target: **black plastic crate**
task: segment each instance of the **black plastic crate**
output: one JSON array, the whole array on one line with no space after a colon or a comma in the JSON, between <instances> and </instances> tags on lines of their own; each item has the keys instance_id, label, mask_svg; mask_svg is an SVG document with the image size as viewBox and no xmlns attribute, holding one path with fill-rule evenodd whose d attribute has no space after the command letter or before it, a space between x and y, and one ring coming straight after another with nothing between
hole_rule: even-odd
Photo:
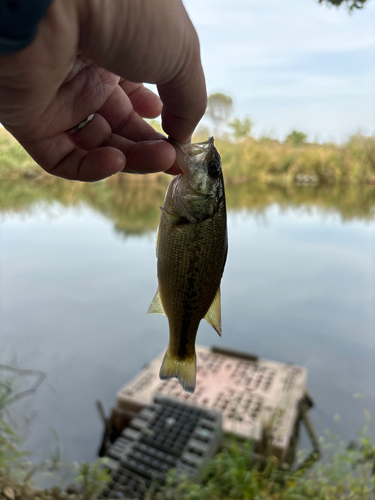
<instances>
[{"instance_id":1,"label":"black plastic crate","mask_svg":"<svg viewBox=\"0 0 375 500\"><path fill-rule=\"evenodd\" d=\"M131 421L129 426L108 450L107 455L111 460L109 465L113 481L110 486L102 495L108 498L135 498L142 500L147 490L151 484L164 484L169 470L174 469L195 479L199 479L200 474L206 461L215 455L222 441L222 424L221 413L195 405L183 403L177 399L158 394L154 398L153 404L146 407Z\"/></svg>"}]
</instances>

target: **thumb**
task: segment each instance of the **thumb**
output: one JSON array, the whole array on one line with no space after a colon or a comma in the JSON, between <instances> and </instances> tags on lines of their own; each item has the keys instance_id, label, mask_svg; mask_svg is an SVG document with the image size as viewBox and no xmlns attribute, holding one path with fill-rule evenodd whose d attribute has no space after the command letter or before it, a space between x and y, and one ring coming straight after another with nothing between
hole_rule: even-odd
<instances>
[{"instance_id":1,"label":"thumb","mask_svg":"<svg viewBox=\"0 0 375 500\"><path fill-rule=\"evenodd\" d=\"M164 131L179 142L188 142L196 126L204 114L206 106L206 92L205 81L201 62L198 36L181 0L100 0L82 0L80 15L81 34L80 39L80 50L97 64L130 81L152 83L157 84L163 105L162 117Z\"/></svg>"}]
</instances>

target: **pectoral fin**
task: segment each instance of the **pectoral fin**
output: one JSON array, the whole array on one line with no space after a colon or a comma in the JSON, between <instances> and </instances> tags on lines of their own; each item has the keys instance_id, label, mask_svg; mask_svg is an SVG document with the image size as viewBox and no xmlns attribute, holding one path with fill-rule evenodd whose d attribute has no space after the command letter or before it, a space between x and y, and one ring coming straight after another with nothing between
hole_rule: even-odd
<instances>
[{"instance_id":1,"label":"pectoral fin","mask_svg":"<svg viewBox=\"0 0 375 500\"><path fill-rule=\"evenodd\" d=\"M160 297L159 291L158 289L151 304L147 312L149 314L164 314L165 316L165 313Z\"/></svg>"},{"instance_id":2,"label":"pectoral fin","mask_svg":"<svg viewBox=\"0 0 375 500\"><path fill-rule=\"evenodd\" d=\"M160 208L162 212L166 217L169 222L174 225L176 225L180 224L183 219L181 216L177 216L173 215L162 207L160 207Z\"/></svg>"},{"instance_id":3,"label":"pectoral fin","mask_svg":"<svg viewBox=\"0 0 375 500\"><path fill-rule=\"evenodd\" d=\"M219 286L215 296L204 318L217 332L221 337L221 303L220 290L220 286Z\"/></svg>"}]
</instances>

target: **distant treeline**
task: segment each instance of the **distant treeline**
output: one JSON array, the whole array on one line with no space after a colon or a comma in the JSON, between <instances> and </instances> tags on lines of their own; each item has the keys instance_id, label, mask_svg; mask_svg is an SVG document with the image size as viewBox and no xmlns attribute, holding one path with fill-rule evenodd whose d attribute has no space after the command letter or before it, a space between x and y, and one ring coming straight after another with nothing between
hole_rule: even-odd
<instances>
[{"instance_id":1,"label":"distant treeline","mask_svg":"<svg viewBox=\"0 0 375 500\"><path fill-rule=\"evenodd\" d=\"M229 181L237 182L246 180L273 181L280 179L290 182L320 184L363 184L367 183L375 184L375 137L367 137L360 135L354 135L344 145L308 143L304 142L297 144L293 140L287 140L283 143L267 138L256 140L250 137L236 142L218 140L216 145L222 157L225 175ZM293 133L289 137L293 137Z\"/></svg>"},{"instance_id":2,"label":"distant treeline","mask_svg":"<svg viewBox=\"0 0 375 500\"><path fill-rule=\"evenodd\" d=\"M249 136L236 139L229 137L218 138L215 144L222 158L225 179L228 184L240 183L250 181L307 184L375 184L375 137L368 137L358 134L351 137L349 141L341 145L330 143L322 144L306 142L304 134L293 131L284 142L267 138L255 139ZM28 178L43 177L47 175L35 163L15 140L4 130L0 130L0 180L15 180L21 178ZM125 175L127 181L152 182L156 181L164 183L170 178L162 174L155 174L147 176ZM124 175L120 174L114 177L120 179ZM204 138L198 136L199 141Z\"/></svg>"}]
</instances>

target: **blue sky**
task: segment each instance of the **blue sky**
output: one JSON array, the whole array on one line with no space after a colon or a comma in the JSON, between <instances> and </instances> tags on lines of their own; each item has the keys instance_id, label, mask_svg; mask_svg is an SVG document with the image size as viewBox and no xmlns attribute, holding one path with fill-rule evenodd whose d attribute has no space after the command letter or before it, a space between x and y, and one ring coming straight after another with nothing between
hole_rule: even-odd
<instances>
[{"instance_id":1,"label":"blue sky","mask_svg":"<svg viewBox=\"0 0 375 500\"><path fill-rule=\"evenodd\" d=\"M236 117L249 116L254 124L253 132L256 137L263 134L282 139L294 128L306 132L310 139L340 141L359 131L366 134L375 134L375 0L370 0L365 9L349 14L345 8L337 9L318 4L316 0L185 0L185 5L198 31L209 93L223 92L233 97Z\"/></svg>"}]
</instances>

